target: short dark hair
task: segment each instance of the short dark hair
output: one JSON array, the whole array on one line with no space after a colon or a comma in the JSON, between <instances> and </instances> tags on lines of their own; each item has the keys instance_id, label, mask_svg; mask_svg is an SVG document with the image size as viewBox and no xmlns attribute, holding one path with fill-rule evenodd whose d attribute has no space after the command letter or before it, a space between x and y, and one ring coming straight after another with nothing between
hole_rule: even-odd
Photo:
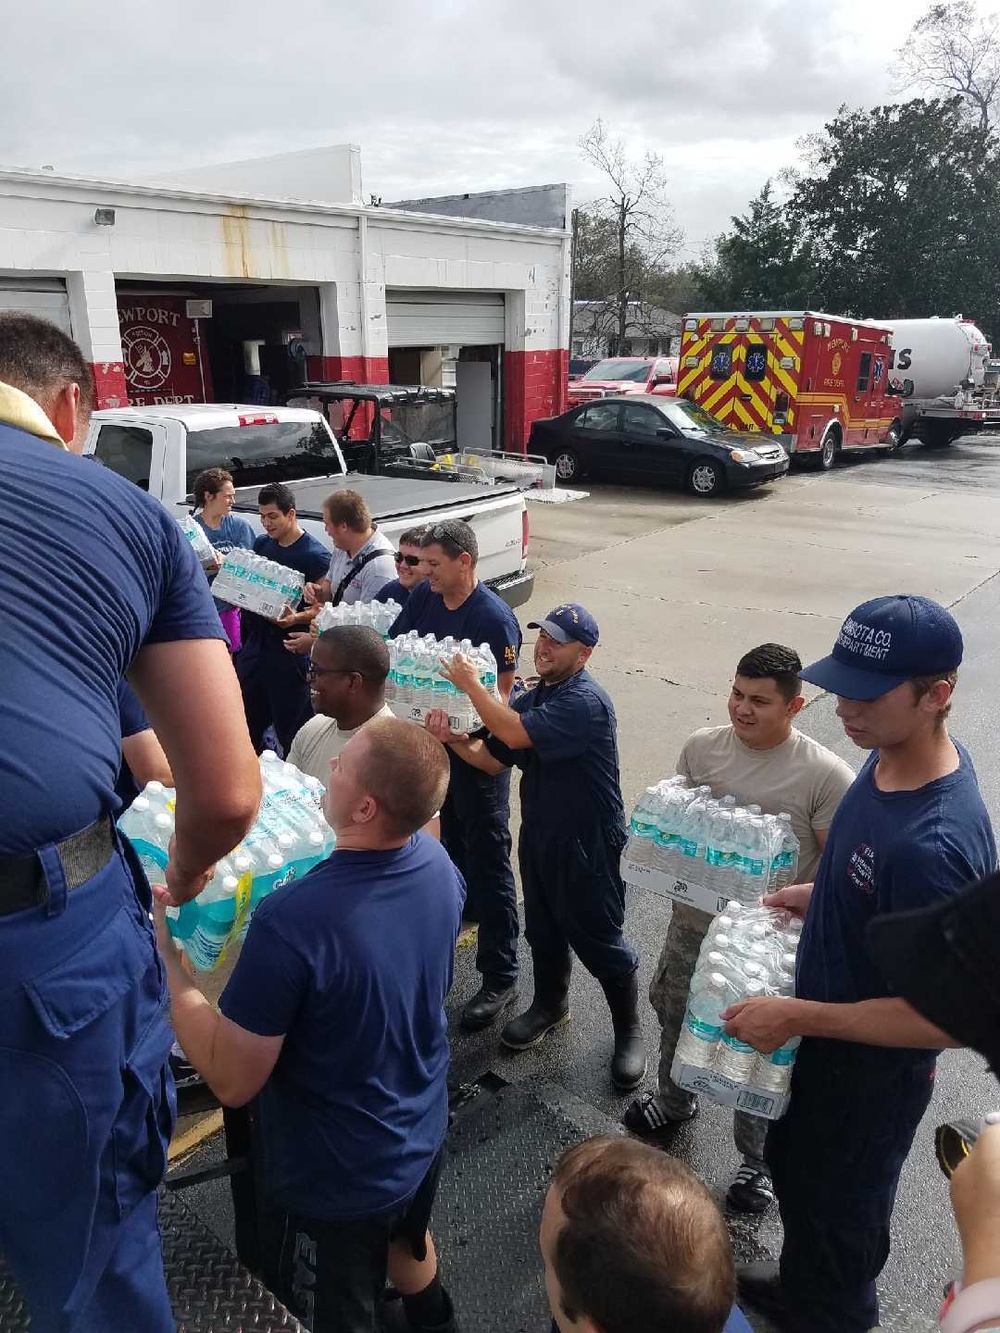
<instances>
[{"instance_id":1,"label":"short dark hair","mask_svg":"<svg viewBox=\"0 0 1000 1333\"><path fill-rule=\"evenodd\" d=\"M344 668L358 673L377 687L383 688L390 669L390 658L388 649L382 637L371 626L349 625L332 626L318 635L316 643L332 650Z\"/></svg>"},{"instance_id":2,"label":"short dark hair","mask_svg":"<svg viewBox=\"0 0 1000 1333\"><path fill-rule=\"evenodd\" d=\"M555 1240L552 1262L561 1290L564 1312L574 1321L584 1314L603 1333L631 1333L638 1328L670 1329L674 1333L722 1333L736 1296L735 1265L725 1222L708 1189L685 1164L655 1148L628 1138L598 1137L570 1148L558 1161L553 1180L566 1221Z\"/></svg>"},{"instance_id":3,"label":"short dark hair","mask_svg":"<svg viewBox=\"0 0 1000 1333\"><path fill-rule=\"evenodd\" d=\"M801 689L801 677L802 665L800 657L794 649L776 643L765 643L751 650L742 657L736 667L736 674L752 679L773 678L784 699L789 702L798 695Z\"/></svg>"},{"instance_id":4,"label":"short dark hair","mask_svg":"<svg viewBox=\"0 0 1000 1333\"><path fill-rule=\"evenodd\" d=\"M272 504L276 506L283 514L287 514L296 507L295 495L291 488L283 483L276 482L265 485L259 492L257 502L259 507Z\"/></svg>"},{"instance_id":5,"label":"short dark hair","mask_svg":"<svg viewBox=\"0 0 1000 1333\"><path fill-rule=\"evenodd\" d=\"M406 529L402 532L398 538L397 547L405 544L418 547L422 545L424 535L427 530L425 526L417 526Z\"/></svg>"},{"instance_id":6,"label":"short dark hair","mask_svg":"<svg viewBox=\"0 0 1000 1333\"><path fill-rule=\"evenodd\" d=\"M359 773L367 794L374 797L392 834L405 838L419 830L440 810L446 796L450 773L449 759L445 747L420 725L401 719L387 717L374 719L363 726L360 733L369 744Z\"/></svg>"},{"instance_id":7,"label":"short dark hair","mask_svg":"<svg viewBox=\"0 0 1000 1333\"><path fill-rule=\"evenodd\" d=\"M359 493L350 489L342 489L332 493L324 502L324 509L331 524L344 523L352 532L361 533L372 527L372 516L365 500Z\"/></svg>"},{"instance_id":8,"label":"short dark hair","mask_svg":"<svg viewBox=\"0 0 1000 1333\"><path fill-rule=\"evenodd\" d=\"M224 468L218 467L211 467L200 472L195 478L192 489L195 507L202 508L207 498L218 494L226 484L234 481L232 474Z\"/></svg>"},{"instance_id":9,"label":"short dark hair","mask_svg":"<svg viewBox=\"0 0 1000 1333\"><path fill-rule=\"evenodd\" d=\"M434 545L440 545L449 558L456 559L463 553L469 554L474 567L478 562L479 552L477 539L471 526L463 520L447 520L427 526L424 530L420 540L421 549Z\"/></svg>"},{"instance_id":10,"label":"short dark hair","mask_svg":"<svg viewBox=\"0 0 1000 1333\"><path fill-rule=\"evenodd\" d=\"M70 383L79 384L81 408L87 413L92 409L94 397L93 374L76 342L51 322L25 312L0 312L0 380L38 400L58 393Z\"/></svg>"}]
</instances>

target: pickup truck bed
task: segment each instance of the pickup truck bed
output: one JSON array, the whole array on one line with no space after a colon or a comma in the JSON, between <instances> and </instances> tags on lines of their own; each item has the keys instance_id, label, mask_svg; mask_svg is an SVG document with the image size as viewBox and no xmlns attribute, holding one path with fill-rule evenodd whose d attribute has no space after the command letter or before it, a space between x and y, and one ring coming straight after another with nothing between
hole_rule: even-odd
<instances>
[{"instance_id":1,"label":"pickup truck bed","mask_svg":"<svg viewBox=\"0 0 1000 1333\"><path fill-rule=\"evenodd\" d=\"M466 501L479 502L518 492L516 485L496 485L486 488L473 484L421 480L417 491L411 479L386 476L373 477L359 472L317 479L293 482L299 517L321 519L323 502L334 490L347 488L355 490L364 497L376 522L386 522L413 514L415 500L419 502L420 511L449 509ZM239 488L236 493L235 511L256 514L258 486Z\"/></svg>"}]
</instances>

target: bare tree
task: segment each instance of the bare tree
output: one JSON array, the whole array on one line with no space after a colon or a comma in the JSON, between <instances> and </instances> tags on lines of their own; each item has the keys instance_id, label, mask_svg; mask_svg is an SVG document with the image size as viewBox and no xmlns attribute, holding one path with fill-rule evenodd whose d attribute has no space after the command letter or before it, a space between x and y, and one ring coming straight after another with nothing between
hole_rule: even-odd
<instances>
[{"instance_id":1,"label":"bare tree","mask_svg":"<svg viewBox=\"0 0 1000 1333\"><path fill-rule=\"evenodd\" d=\"M630 320L630 302L642 301L646 275L653 269L660 269L667 257L677 249L684 237L675 223L665 194L666 178L662 157L647 151L641 159L631 157L624 139L610 137L603 121L599 117L578 143L584 156L603 173L608 185L608 194L593 204L590 213L614 231L613 292L606 293L614 307L617 329L617 351L624 345Z\"/></svg>"},{"instance_id":2,"label":"bare tree","mask_svg":"<svg viewBox=\"0 0 1000 1333\"><path fill-rule=\"evenodd\" d=\"M970 115L984 134L992 132L1000 102L1000 31L996 14L980 16L971 0L953 0L949 3L936 3L914 24L906 41L899 50L900 74L895 91L917 88L939 96L956 95L962 98Z\"/></svg>"}]
</instances>

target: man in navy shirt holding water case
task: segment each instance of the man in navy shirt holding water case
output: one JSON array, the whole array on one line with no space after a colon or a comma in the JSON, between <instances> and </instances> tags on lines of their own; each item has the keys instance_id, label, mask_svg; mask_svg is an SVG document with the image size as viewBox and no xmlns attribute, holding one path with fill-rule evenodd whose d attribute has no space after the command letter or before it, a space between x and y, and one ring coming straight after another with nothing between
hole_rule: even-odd
<instances>
[{"instance_id":1,"label":"man in navy shirt holding water case","mask_svg":"<svg viewBox=\"0 0 1000 1333\"><path fill-rule=\"evenodd\" d=\"M263 1259L267 1285L316 1333L371 1331L388 1270L413 1330L454 1330L450 1301L441 1288L429 1225L448 1117L447 1076L449 1057L445 1011L464 896L462 879L438 841L419 831L440 807L448 784L448 759L442 746L416 724L389 717L372 719L351 739L331 766L323 813L337 834L337 849L308 875L273 892L258 907L217 1012L187 976L159 918L176 1030L188 1058L225 1105L241 1106L259 1093L265 1196Z\"/></svg>"},{"instance_id":2,"label":"man in navy shirt holding water case","mask_svg":"<svg viewBox=\"0 0 1000 1333\"><path fill-rule=\"evenodd\" d=\"M451 753L451 783L441 815L441 839L468 886L470 917L479 923L476 966L482 977L481 990L462 1008L461 1023L468 1031L487 1027L516 999L518 922L516 888L510 862L509 800L510 773L500 766L486 774ZM482 584L477 577L478 545L472 526L460 520L449 520L428 527L419 540L428 581L415 587L390 631L393 638L409 631L488 644L497 663L497 686L502 701L510 696L522 638L516 616L497 594Z\"/></svg>"},{"instance_id":3,"label":"man in navy shirt holding water case","mask_svg":"<svg viewBox=\"0 0 1000 1333\"><path fill-rule=\"evenodd\" d=\"M941 902L995 869L997 847L971 762L964 748L952 741L945 726L964 648L958 624L943 607L921 596L889 596L863 603L845 621L831 655L801 672L804 678L838 696L837 712L851 741L872 753L836 812L813 884L790 886L764 900L804 918L793 998L760 998L734 1005L726 1013L728 1032L766 1053L802 1037L794 1070L789 1111L769 1131L766 1149L785 1231L780 1265L749 1265L739 1274L742 1293L795 1333L865 1333L879 1322L875 1282L888 1256L890 1219L900 1172L931 1095L938 1049L955 1043L888 988L867 943L867 926L881 916Z\"/></svg>"},{"instance_id":4,"label":"man in navy shirt holding water case","mask_svg":"<svg viewBox=\"0 0 1000 1333\"><path fill-rule=\"evenodd\" d=\"M541 683L515 698L509 707L491 697L478 680L475 666L460 654L444 670L453 684L467 693L488 731L484 739L451 734L446 711L433 710L426 725L464 761L492 774L517 766L521 771L522 822L518 850L524 896L525 928L533 959L534 999L527 1011L504 1026L500 1041L513 1050L530 1049L569 1018L568 994L573 950L604 990L611 1013L615 1042L610 1074L615 1087L628 1090L637 1086L645 1074L646 1060L637 1013L637 955L623 937L625 893L618 866L627 835L620 786L615 711L609 696L585 668L598 641L598 624L582 605L567 603L528 627L540 630L533 657Z\"/></svg>"}]
</instances>

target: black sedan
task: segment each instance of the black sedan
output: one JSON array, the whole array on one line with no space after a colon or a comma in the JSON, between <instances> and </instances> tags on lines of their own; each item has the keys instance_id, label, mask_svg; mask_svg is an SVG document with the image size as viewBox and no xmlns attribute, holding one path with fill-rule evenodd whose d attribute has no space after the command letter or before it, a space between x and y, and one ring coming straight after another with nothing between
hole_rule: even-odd
<instances>
[{"instance_id":1,"label":"black sedan","mask_svg":"<svg viewBox=\"0 0 1000 1333\"><path fill-rule=\"evenodd\" d=\"M781 444L762 435L731 431L700 407L685 400L647 395L604 398L572 409L558 417L538 420L532 426L527 452L545 456L555 467L558 481L571 484L590 472L624 482L642 478L678 483L700 497L714 496L729 487L752 487L786 475L790 462Z\"/></svg>"}]
</instances>

